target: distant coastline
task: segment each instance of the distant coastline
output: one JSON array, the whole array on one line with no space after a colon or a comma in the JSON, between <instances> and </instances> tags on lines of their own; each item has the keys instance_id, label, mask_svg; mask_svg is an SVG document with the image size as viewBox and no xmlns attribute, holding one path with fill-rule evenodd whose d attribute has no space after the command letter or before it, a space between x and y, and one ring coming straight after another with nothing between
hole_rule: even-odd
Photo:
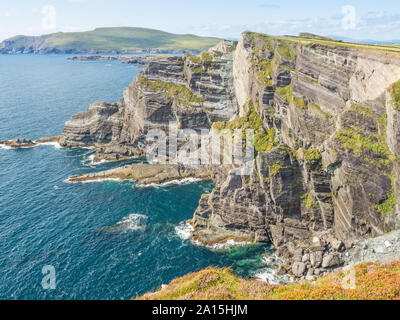
<instances>
[{"instance_id":1,"label":"distant coastline","mask_svg":"<svg viewBox=\"0 0 400 320\"><path fill-rule=\"evenodd\" d=\"M7 39L0 43L0 54L167 54L190 53L199 53L216 45L221 39L210 37L204 37L188 34L174 34L152 29L120 27L122 28L99 28L92 31L83 32L67 33L62 32L38 36L28 36L20 35Z\"/></svg>"}]
</instances>

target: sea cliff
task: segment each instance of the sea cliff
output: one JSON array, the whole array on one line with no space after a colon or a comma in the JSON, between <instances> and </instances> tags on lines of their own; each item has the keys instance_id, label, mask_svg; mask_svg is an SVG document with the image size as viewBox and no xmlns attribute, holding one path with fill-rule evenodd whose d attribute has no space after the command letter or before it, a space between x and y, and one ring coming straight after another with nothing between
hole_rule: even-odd
<instances>
[{"instance_id":1,"label":"sea cliff","mask_svg":"<svg viewBox=\"0 0 400 320\"><path fill-rule=\"evenodd\" d=\"M345 255L359 240L379 236L400 228L399 186L400 126L400 55L395 47L350 44L327 39L292 37L274 37L245 31L238 42L224 41L199 56L164 57L150 61L148 66L125 91L121 101L114 103L97 102L90 106L89 110L74 116L67 122L58 142L65 147L95 147L97 161L143 156L147 153L146 136L152 129L161 129L168 133L172 125L179 129L212 129L210 132L249 128L255 131L254 149L255 155L247 174L237 175L238 164L199 164L200 175L213 180L217 184L212 193L203 196L191 222L194 228L192 238L206 244L220 243L229 240L257 242L271 242L277 249L277 255L286 259L287 263L280 268L279 273L289 273L300 279L312 279L343 265ZM195 177L195 169L184 169L190 172L183 177ZM91 175L84 177L72 177L76 181L89 179ZM110 179L114 176L108 172L103 175ZM102 173L91 176L97 179Z\"/></svg>"}]
</instances>

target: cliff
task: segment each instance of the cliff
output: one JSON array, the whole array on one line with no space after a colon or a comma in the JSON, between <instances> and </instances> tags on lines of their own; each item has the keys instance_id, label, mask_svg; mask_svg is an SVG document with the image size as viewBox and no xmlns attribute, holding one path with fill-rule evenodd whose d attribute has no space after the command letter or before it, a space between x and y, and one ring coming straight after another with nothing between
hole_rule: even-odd
<instances>
[{"instance_id":1,"label":"cliff","mask_svg":"<svg viewBox=\"0 0 400 320\"><path fill-rule=\"evenodd\" d=\"M158 128L169 132L171 122L178 129L212 128L212 132L249 128L255 131L255 157L247 175L237 175L239 164L217 165L206 165L210 177L218 185L212 193L203 196L191 222L194 227L193 238L207 244L221 243L231 239L242 241L272 242L277 249L277 254L289 260L280 272L289 272L300 278L318 276L342 264L344 252L360 239L378 236L400 227L399 206L399 162L400 58L397 48L351 44L318 38L276 37L244 32L238 43L225 41L199 56L188 55L160 59L152 62L127 89L122 100L116 104L96 103L87 111L75 116L67 123L60 139L61 146L96 146L98 159L118 159L131 156L144 155L146 151L145 136L151 129Z\"/></svg>"}]
</instances>

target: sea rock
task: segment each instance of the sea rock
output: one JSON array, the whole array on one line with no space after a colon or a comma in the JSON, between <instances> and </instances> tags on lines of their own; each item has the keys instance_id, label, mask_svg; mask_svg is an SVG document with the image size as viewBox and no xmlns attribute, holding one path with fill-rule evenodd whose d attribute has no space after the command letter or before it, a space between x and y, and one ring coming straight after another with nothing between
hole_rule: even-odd
<instances>
[{"instance_id":1,"label":"sea rock","mask_svg":"<svg viewBox=\"0 0 400 320\"><path fill-rule=\"evenodd\" d=\"M12 140L0 141L0 145L1 144L5 145L11 148L24 148L31 147L36 145L32 140L25 138L18 138L14 140Z\"/></svg>"}]
</instances>

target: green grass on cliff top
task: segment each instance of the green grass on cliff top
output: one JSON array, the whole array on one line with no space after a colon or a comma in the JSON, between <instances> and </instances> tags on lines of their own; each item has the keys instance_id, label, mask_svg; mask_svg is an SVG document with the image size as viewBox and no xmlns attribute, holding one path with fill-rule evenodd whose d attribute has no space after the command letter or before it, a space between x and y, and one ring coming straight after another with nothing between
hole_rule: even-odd
<instances>
[{"instance_id":1,"label":"green grass on cliff top","mask_svg":"<svg viewBox=\"0 0 400 320\"><path fill-rule=\"evenodd\" d=\"M391 45L391 44L378 45L370 44L364 44L348 42L341 41L324 37L312 38L301 37L291 36L270 36L263 34L247 31L244 33L251 34L266 37L274 38L280 40L287 40L295 42L299 42L304 45L311 44L319 44L331 46L348 48L368 50L375 51L383 53L400 54L400 46L395 44Z\"/></svg>"},{"instance_id":2,"label":"green grass on cliff top","mask_svg":"<svg viewBox=\"0 0 400 320\"><path fill-rule=\"evenodd\" d=\"M355 280L353 284L349 280L349 272L340 271L321 278L314 282L296 283L285 285L272 285L255 280L242 279L233 274L229 269L208 268L199 272L190 274L174 280L167 286L154 293L147 294L136 299L151 300L400 300L400 261L395 261L387 264L371 263L365 263L355 266Z\"/></svg>"},{"instance_id":3,"label":"green grass on cliff top","mask_svg":"<svg viewBox=\"0 0 400 320\"><path fill-rule=\"evenodd\" d=\"M80 50L85 50L89 49L96 50L119 51L124 51L148 49L173 50L179 51L186 50L201 51L206 50L218 43L221 39L209 37L201 37L189 34L183 35L173 34L157 30L144 28L122 27L115 27L113 28L99 28L92 31L84 32L58 33L51 34L46 36L45 46L52 47L63 50L73 49ZM24 36L19 36L10 39L24 40Z\"/></svg>"}]
</instances>

